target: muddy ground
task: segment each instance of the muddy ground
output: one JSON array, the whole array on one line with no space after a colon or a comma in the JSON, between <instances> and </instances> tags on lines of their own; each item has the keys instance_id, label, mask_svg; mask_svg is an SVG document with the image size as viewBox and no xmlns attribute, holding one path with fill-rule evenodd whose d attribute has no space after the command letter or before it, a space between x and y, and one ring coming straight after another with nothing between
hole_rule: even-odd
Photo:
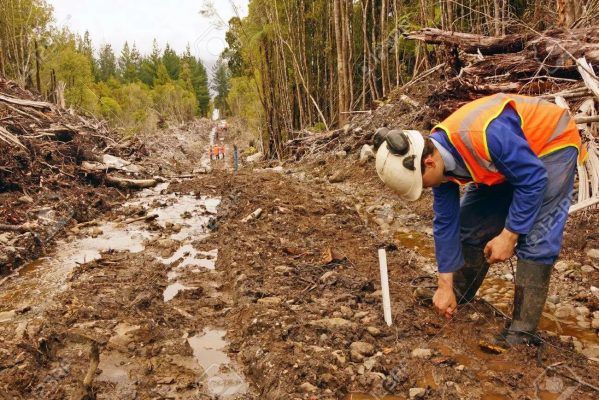
<instances>
[{"instance_id":1,"label":"muddy ground","mask_svg":"<svg viewBox=\"0 0 599 400\"><path fill-rule=\"evenodd\" d=\"M169 179L165 184L121 200L123 204L86 226L70 227L50 254L2 281L0 288L0 399L305 399L383 398L482 399L595 399L599 365L596 361L597 330L591 326L598 303L589 286L597 286L597 273L584 247L568 244L565 263L556 272L551 291L554 302L548 302L541 349L520 347L498 354L480 346L502 328L511 305L509 264L495 267L479 299L461 308L451 322L441 318L412 295L416 287L426 286L434 267L430 227L430 199L411 205L402 204L376 180L371 165L359 166L353 154L275 168L245 166L237 175L232 172L230 159L214 162L208 174L205 149L210 137L210 126L169 133L169 144L143 162L161 170ZM387 248L394 323L389 328L382 319L377 249ZM182 158L173 163L162 153L171 142L180 142Z\"/></svg>"}]
</instances>

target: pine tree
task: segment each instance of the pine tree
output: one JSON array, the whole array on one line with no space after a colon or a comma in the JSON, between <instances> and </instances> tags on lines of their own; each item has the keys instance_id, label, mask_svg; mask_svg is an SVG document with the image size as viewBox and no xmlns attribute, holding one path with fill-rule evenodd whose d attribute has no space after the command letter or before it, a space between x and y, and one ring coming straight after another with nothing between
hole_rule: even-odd
<instances>
[{"instance_id":1,"label":"pine tree","mask_svg":"<svg viewBox=\"0 0 599 400\"><path fill-rule=\"evenodd\" d=\"M132 83L137 79L139 72L139 54L136 49L134 44L133 49L129 48L128 42L125 42L118 61L118 71L119 75L123 82L128 83Z\"/></svg>"},{"instance_id":2,"label":"pine tree","mask_svg":"<svg viewBox=\"0 0 599 400\"><path fill-rule=\"evenodd\" d=\"M97 70L98 68L96 60L93 53L94 52L92 43L89 31L86 31L82 39L78 41L78 52L79 52L87 57L91 65L92 71L94 78L97 74Z\"/></svg>"},{"instance_id":3,"label":"pine tree","mask_svg":"<svg viewBox=\"0 0 599 400\"><path fill-rule=\"evenodd\" d=\"M192 79L194 83L194 87L196 94L200 116L207 116L210 108L210 92L209 88L208 75L206 69L201 61L198 61L194 70Z\"/></svg>"},{"instance_id":4,"label":"pine tree","mask_svg":"<svg viewBox=\"0 0 599 400\"><path fill-rule=\"evenodd\" d=\"M142 82L149 86L153 85L157 75L158 64L159 65L161 61L161 51L155 38L154 40L152 52L149 57L144 57L141 61L139 77Z\"/></svg>"},{"instance_id":5,"label":"pine tree","mask_svg":"<svg viewBox=\"0 0 599 400\"><path fill-rule=\"evenodd\" d=\"M164 63L160 62L156 70L156 76L153 82L154 87L167 84L171 82L171 79L167 69Z\"/></svg>"},{"instance_id":6,"label":"pine tree","mask_svg":"<svg viewBox=\"0 0 599 400\"><path fill-rule=\"evenodd\" d=\"M183 62L181 68L181 70L179 80L180 84L184 89L189 91L195 94L195 91L192 80L192 71L189 64L187 62Z\"/></svg>"},{"instance_id":7,"label":"pine tree","mask_svg":"<svg viewBox=\"0 0 599 400\"><path fill-rule=\"evenodd\" d=\"M167 44L162 57L162 61L168 72L171 79L176 81L179 77L181 70L181 60L174 50Z\"/></svg>"},{"instance_id":8,"label":"pine tree","mask_svg":"<svg viewBox=\"0 0 599 400\"><path fill-rule=\"evenodd\" d=\"M116 58L110 44L106 44L101 47L99 55L98 64L98 69L96 79L99 81L108 81L112 77L117 76L117 69Z\"/></svg>"},{"instance_id":9,"label":"pine tree","mask_svg":"<svg viewBox=\"0 0 599 400\"><path fill-rule=\"evenodd\" d=\"M223 58L219 58L213 69L212 81L212 88L216 93L214 100L215 108L219 109L222 115L227 115L229 108L227 103L227 99L230 89L230 80L231 78L229 69Z\"/></svg>"},{"instance_id":10,"label":"pine tree","mask_svg":"<svg viewBox=\"0 0 599 400\"><path fill-rule=\"evenodd\" d=\"M206 69L201 61L201 60L195 58L191 53L190 45L188 45L182 57L182 62L190 66L191 78L198 105L199 115L202 116L207 116L210 104L210 97L208 77Z\"/></svg>"}]
</instances>

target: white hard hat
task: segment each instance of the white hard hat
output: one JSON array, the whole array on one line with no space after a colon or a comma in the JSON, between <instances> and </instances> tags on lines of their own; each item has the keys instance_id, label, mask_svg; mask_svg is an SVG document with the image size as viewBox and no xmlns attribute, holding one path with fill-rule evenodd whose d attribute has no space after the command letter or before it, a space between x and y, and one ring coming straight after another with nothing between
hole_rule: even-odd
<instances>
[{"instance_id":1,"label":"white hard hat","mask_svg":"<svg viewBox=\"0 0 599 400\"><path fill-rule=\"evenodd\" d=\"M423 187L421 164L421 160L425 142L423 137L420 132L411 130L405 130L403 131L390 131L387 135L387 139L383 141L378 150L376 158L376 169L379 176L384 183L395 191L403 198L409 201L414 201L419 199L421 195ZM390 142L393 142L394 136L402 141L402 136L407 140L408 146L398 150L390 147Z\"/></svg>"}]
</instances>

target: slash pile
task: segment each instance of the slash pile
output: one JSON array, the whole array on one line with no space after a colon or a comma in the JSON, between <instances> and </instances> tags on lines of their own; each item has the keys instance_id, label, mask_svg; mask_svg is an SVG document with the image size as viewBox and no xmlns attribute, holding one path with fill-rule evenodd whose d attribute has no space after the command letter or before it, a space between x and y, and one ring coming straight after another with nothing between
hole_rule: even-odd
<instances>
[{"instance_id":1,"label":"slash pile","mask_svg":"<svg viewBox=\"0 0 599 400\"><path fill-rule=\"evenodd\" d=\"M115 189L110 189L100 185L105 182L118 187L131 187L131 181L122 173L144 173L133 165L114 155L132 155L133 141L119 142L117 137L103 122L60 109L53 104L41 101L12 82L0 78L0 275L28 259L35 258L43 253L45 245L73 219L79 222L87 221L110 206L109 198L115 199L119 196ZM121 172L121 176L115 176L107 173L115 170Z\"/></svg>"}]
</instances>

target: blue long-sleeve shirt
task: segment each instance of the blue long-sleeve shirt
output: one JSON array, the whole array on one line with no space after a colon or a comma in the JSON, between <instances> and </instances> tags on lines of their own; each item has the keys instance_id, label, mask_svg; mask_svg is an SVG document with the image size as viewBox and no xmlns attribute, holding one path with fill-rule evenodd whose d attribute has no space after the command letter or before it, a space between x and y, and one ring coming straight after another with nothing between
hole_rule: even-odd
<instances>
[{"instance_id":1,"label":"blue long-sleeve shirt","mask_svg":"<svg viewBox=\"0 0 599 400\"><path fill-rule=\"evenodd\" d=\"M544 165L530 147L521 128L520 117L509 105L487 128L487 143L492 161L497 169L514 188L513 196L505 226L510 231L520 234L526 234L530 232L542 204L547 180L547 172ZM461 247L459 214L460 210L460 197L459 186L452 182L447 182L433 189L434 199L434 212L433 231L436 248L445 250L436 254L439 273L453 272L461 268L464 263ZM446 173L461 178L471 179L462 158L449 141L445 132L439 128L430 136L446 160Z\"/></svg>"}]
</instances>

